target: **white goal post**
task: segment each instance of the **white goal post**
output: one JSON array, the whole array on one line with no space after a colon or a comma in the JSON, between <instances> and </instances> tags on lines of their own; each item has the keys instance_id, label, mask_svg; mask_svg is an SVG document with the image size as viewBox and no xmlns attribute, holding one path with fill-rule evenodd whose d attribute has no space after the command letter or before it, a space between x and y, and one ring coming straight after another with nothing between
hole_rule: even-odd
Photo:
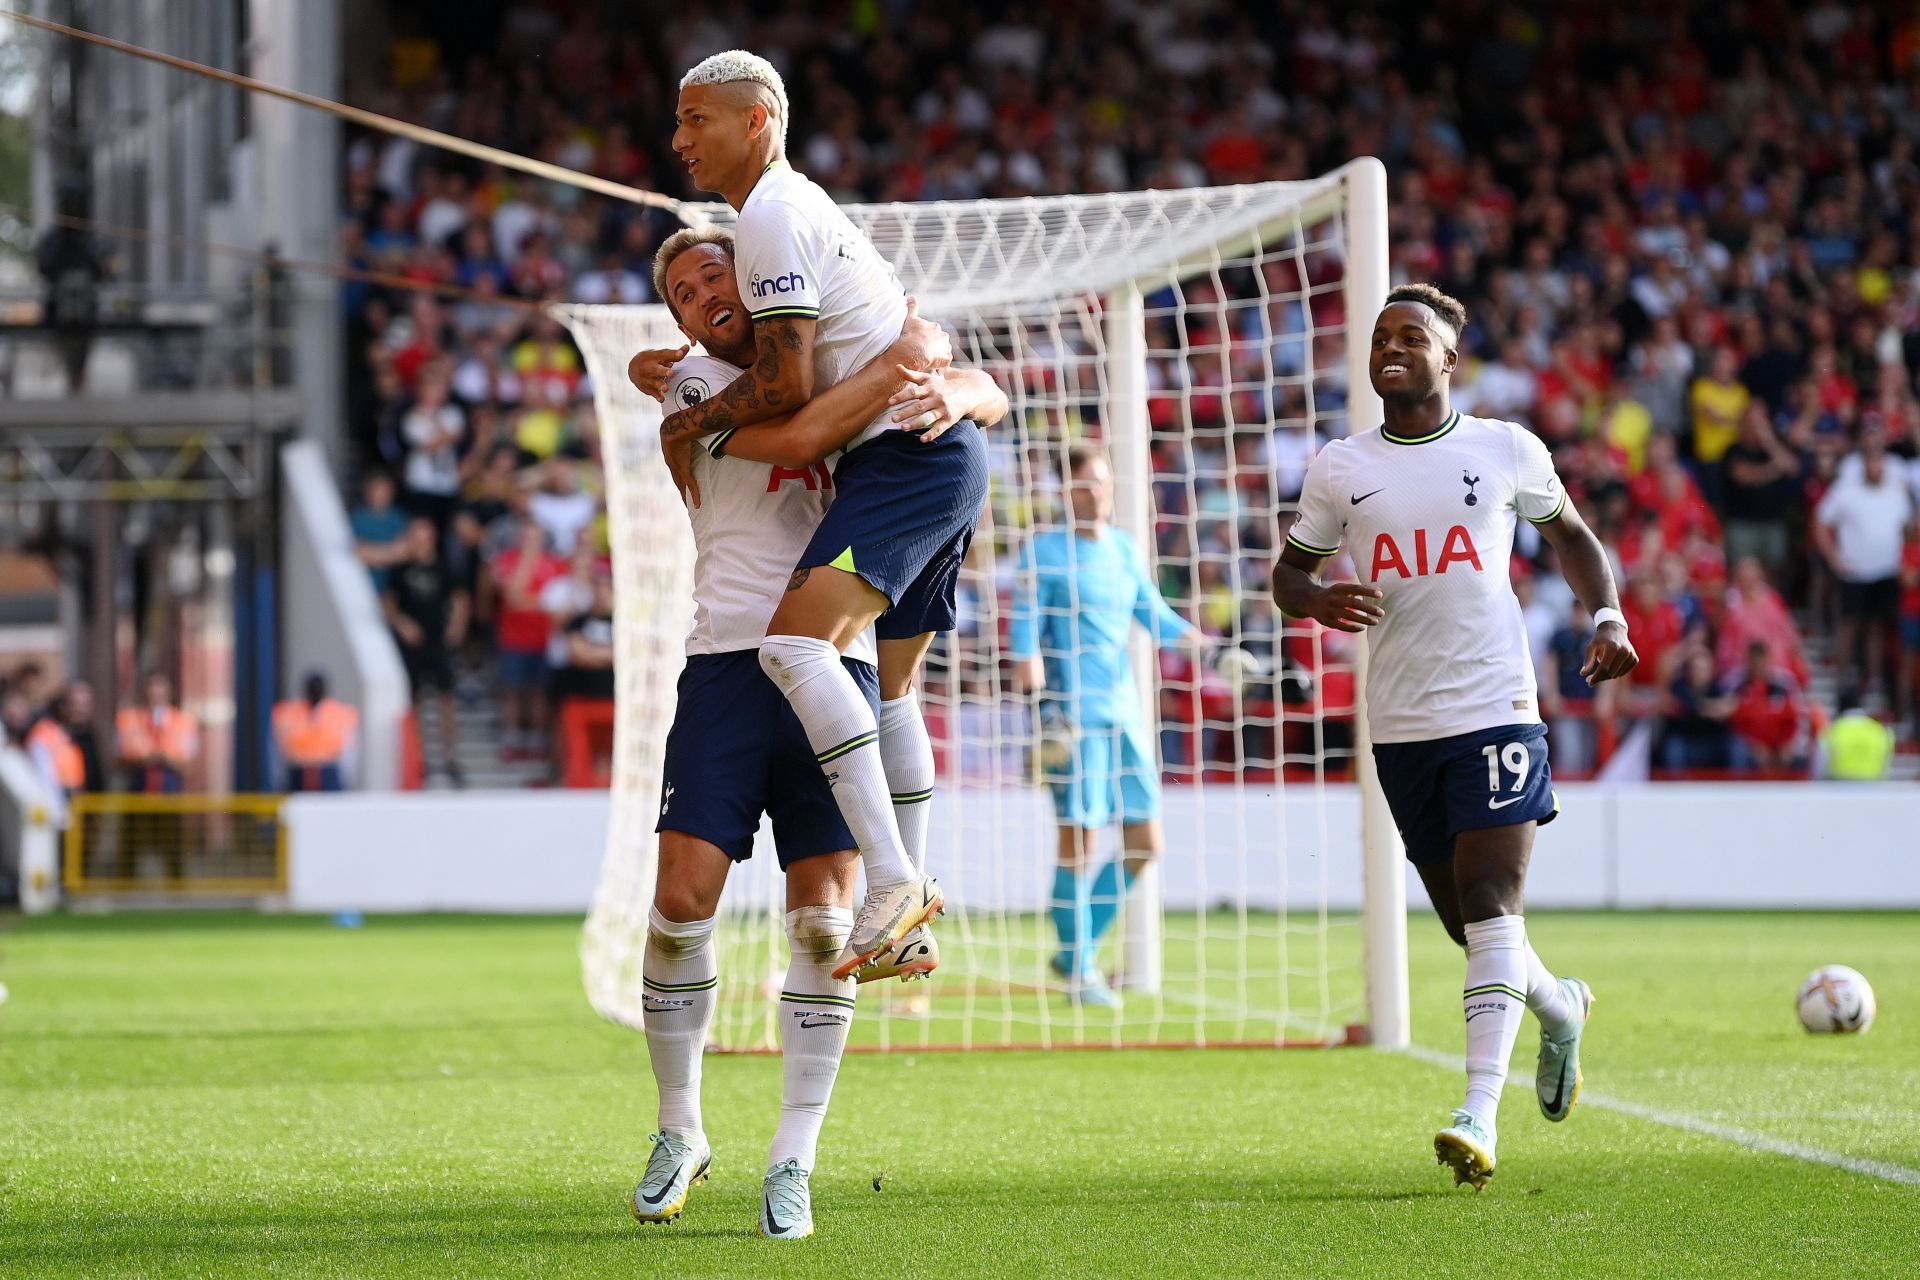
<instances>
[{"instance_id":1,"label":"white goal post","mask_svg":"<svg viewBox=\"0 0 1920 1280\"><path fill-rule=\"evenodd\" d=\"M930 982L863 987L855 1044L883 1048L1170 1044L1407 1043L1405 865L1367 754L1355 667L1364 659L1341 635L1277 617L1265 582L1310 453L1327 439L1378 421L1363 335L1387 289L1385 171L1365 158L1312 182L992 201L847 206L922 306L955 336L956 360L988 369L1008 392L1013 412L992 432L993 494L964 577L961 627L935 645L921 690L939 766L928 864L950 893L940 971ZM1064 527L1060 471L1066 448L1081 439L1103 442L1116 472L1116 523L1141 549L1164 599L1189 622L1265 658L1277 672L1238 689L1136 631L1133 661L1147 726L1164 764L1165 854L1120 903L1103 956L1127 999L1117 1014L1065 1002L1047 963L1056 951L1050 884L1056 849L1052 806L1034 771L1034 713L1006 678L1007 617L1033 588L1014 566L1033 537ZM602 436L616 581L618 713L609 847L581 946L588 998L605 1017L640 1025L640 964L653 881L661 754L691 614L691 531L658 453L659 406L629 386L624 367L634 350L682 343L665 307L558 307L587 358ZM764 828L755 858L734 873L723 909L716 1049L772 1049L775 976L785 965L781 883ZM1095 866L1116 852L1118 832L1102 835Z\"/></svg>"}]
</instances>

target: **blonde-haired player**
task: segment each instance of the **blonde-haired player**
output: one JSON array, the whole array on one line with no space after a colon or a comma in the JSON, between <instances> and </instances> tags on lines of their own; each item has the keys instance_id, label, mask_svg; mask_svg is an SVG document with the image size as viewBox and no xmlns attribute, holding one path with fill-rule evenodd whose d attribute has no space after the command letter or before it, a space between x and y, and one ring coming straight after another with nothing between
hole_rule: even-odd
<instances>
[{"instance_id":1,"label":"blonde-haired player","mask_svg":"<svg viewBox=\"0 0 1920 1280\"><path fill-rule=\"evenodd\" d=\"M932 754L912 686L934 634L953 627L958 573L987 497L987 457L980 427L968 419L933 440L881 413L860 432L836 468L837 499L800 555L760 648L760 662L797 713L861 851L868 889L837 972L841 977L870 962L943 905L940 887L911 858L896 817L889 774L932 777ZM674 411L661 428L664 451L690 501L699 502L698 479L689 466L694 439L728 433L794 410L876 356L897 333L906 308L905 294L889 265L824 191L784 160L788 102L780 75L764 58L734 49L698 63L681 81L673 145L697 188L722 195L738 212L735 267L740 296L755 320L756 356L748 370L717 395ZM877 715L841 665L842 652L871 626L880 645L883 707ZM888 761L889 740L906 756Z\"/></svg>"}]
</instances>

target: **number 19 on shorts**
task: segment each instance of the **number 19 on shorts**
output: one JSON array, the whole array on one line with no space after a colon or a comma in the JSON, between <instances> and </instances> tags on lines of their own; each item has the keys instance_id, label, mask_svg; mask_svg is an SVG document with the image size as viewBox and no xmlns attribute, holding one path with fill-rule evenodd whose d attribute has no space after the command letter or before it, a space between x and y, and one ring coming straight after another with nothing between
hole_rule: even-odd
<instances>
[{"instance_id":1,"label":"number 19 on shorts","mask_svg":"<svg viewBox=\"0 0 1920 1280\"><path fill-rule=\"evenodd\" d=\"M1483 747L1481 752L1487 763L1490 808L1500 808L1517 801L1524 795L1531 765L1531 758L1526 743L1515 741L1500 745L1491 743ZM1513 780L1504 789L1509 795L1502 799L1503 782L1508 774Z\"/></svg>"}]
</instances>

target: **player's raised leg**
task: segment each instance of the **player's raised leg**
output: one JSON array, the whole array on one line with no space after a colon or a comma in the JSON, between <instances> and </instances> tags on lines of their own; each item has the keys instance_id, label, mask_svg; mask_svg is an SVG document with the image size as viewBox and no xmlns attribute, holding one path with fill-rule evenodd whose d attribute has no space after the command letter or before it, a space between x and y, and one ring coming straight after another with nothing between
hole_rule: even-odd
<instances>
[{"instance_id":1,"label":"player's raised leg","mask_svg":"<svg viewBox=\"0 0 1920 1280\"><path fill-rule=\"evenodd\" d=\"M924 657L934 636L930 634L881 641L878 646L881 701L878 717L879 749L904 850L916 871L924 873L927 867L927 838L935 779L935 759L915 686ZM939 964L938 945L930 925L924 922L911 929L856 974L858 982L865 983L896 977L907 980L928 976Z\"/></svg>"},{"instance_id":2,"label":"player's raised leg","mask_svg":"<svg viewBox=\"0 0 1920 1280\"><path fill-rule=\"evenodd\" d=\"M839 977L853 972L940 908L939 886L913 868L901 839L879 746L878 719L874 709L841 664L840 652L884 610L888 599L853 571L825 565L797 569L760 649L761 666L788 700L800 722L859 848L867 877L867 894L850 936Z\"/></svg>"},{"instance_id":3,"label":"player's raised leg","mask_svg":"<svg viewBox=\"0 0 1920 1280\"><path fill-rule=\"evenodd\" d=\"M642 1222L670 1222L683 1211L691 1188L705 1181L712 1160L700 1106L702 1059L717 997L717 969L713 935L718 902L731 864L727 854L711 843L680 831L661 832L658 878L643 957L643 1019L651 1066L659 1093L658 1128L646 1170L632 1196L632 1213Z\"/></svg>"},{"instance_id":4,"label":"player's raised leg","mask_svg":"<svg viewBox=\"0 0 1920 1280\"><path fill-rule=\"evenodd\" d=\"M927 868L927 836L935 778L934 753L916 689L917 677L934 636L931 632L900 639L881 639L878 644L881 702L877 722L880 754L904 851L914 870L923 871Z\"/></svg>"},{"instance_id":5,"label":"player's raised leg","mask_svg":"<svg viewBox=\"0 0 1920 1280\"><path fill-rule=\"evenodd\" d=\"M780 1121L772 1144L760 1207L759 1232L770 1239L797 1240L813 1234L809 1178L816 1162L818 1142L847 1041L855 1007L856 984L833 975L853 921L851 902L857 854L851 850L825 857L804 858L788 865L788 910L785 921L791 960L780 998L780 1035L783 1059L783 1088Z\"/></svg>"},{"instance_id":6,"label":"player's raised leg","mask_svg":"<svg viewBox=\"0 0 1920 1280\"><path fill-rule=\"evenodd\" d=\"M924 873L928 870L927 840L935 781L935 761L916 686L924 658L934 636L929 633L903 639L883 640L878 644L882 700L879 717L880 747L897 823L905 850L916 871ZM908 980L929 975L939 964L938 944L928 921L916 926L858 975L861 983L892 976Z\"/></svg>"},{"instance_id":7,"label":"player's raised leg","mask_svg":"<svg viewBox=\"0 0 1920 1280\"><path fill-rule=\"evenodd\" d=\"M953 627L959 573L987 494L987 457L982 430L965 420L930 442L900 431L885 432L843 456L835 473L836 498L814 535L770 624L761 662L800 716L860 848L868 884L839 972L842 977L871 960L944 905L939 885L909 860L892 812L892 797L878 748L878 719L870 711L861 719L846 691L823 677L830 649L841 649L872 621L880 643L915 641L923 654L932 634Z\"/></svg>"}]
</instances>

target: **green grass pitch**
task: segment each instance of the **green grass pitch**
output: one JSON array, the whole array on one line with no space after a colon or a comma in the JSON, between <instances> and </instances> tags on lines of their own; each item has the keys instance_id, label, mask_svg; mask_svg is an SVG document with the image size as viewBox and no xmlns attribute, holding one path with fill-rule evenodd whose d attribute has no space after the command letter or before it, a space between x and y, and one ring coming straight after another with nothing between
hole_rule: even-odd
<instances>
[{"instance_id":1,"label":"green grass pitch","mask_svg":"<svg viewBox=\"0 0 1920 1280\"><path fill-rule=\"evenodd\" d=\"M1920 919L1912 915L1536 915L1531 931L1548 963L1591 980L1599 997L1585 1058L1591 1095L1571 1119L1548 1126L1533 1106L1529 1022L1502 1110L1500 1171L1486 1193L1452 1188L1429 1143L1461 1088L1457 1071L1414 1057L1362 1050L915 1054L851 1057L842 1074L813 1184L819 1237L787 1246L754 1236L756 1195L777 1108L780 1062L763 1056L708 1059L705 1100L717 1171L675 1225L639 1227L624 1204L643 1163L655 1103L641 1036L596 1020L580 995L573 921L375 918L356 931L301 918L160 916L14 921L0 940L0 1200L0 1276L1210 1276L1915 1276L1920 1263ZM1854 964L1877 985L1880 1022L1862 1038L1806 1036L1789 1007L1800 977L1826 962ZM1429 919L1413 924L1414 1038L1433 1050L1458 1053L1461 962ZM1875 1163L1882 1177L1742 1145L1727 1130Z\"/></svg>"}]
</instances>

